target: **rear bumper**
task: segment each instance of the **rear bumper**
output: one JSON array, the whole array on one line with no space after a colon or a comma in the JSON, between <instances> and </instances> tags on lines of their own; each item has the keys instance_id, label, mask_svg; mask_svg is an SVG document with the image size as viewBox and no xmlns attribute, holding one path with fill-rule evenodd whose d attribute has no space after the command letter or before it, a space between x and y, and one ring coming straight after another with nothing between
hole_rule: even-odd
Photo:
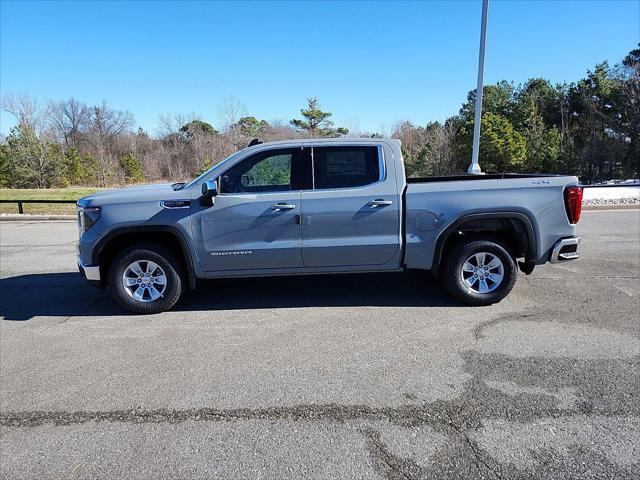
<instances>
[{"instance_id":1,"label":"rear bumper","mask_svg":"<svg viewBox=\"0 0 640 480\"><path fill-rule=\"evenodd\" d=\"M550 259L550 263L559 263L579 258L579 254L578 247L580 243L580 237L572 237L559 240L554 246L551 252Z\"/></svg>"}]
</instances>

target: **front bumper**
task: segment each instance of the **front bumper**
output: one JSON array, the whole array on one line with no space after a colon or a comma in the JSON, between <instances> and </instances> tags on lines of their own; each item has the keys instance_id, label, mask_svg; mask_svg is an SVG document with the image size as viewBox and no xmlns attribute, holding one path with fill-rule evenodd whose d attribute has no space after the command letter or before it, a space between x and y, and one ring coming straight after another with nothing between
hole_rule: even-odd
<instances>
[{"instance_id":1,"label":"front bumper","mask_svg":"<svg viewBox=\"0 0 640 480\"><path fill-rule=\"evenodd\" d=\"M101 282L100 268L99 266L83 265L79 256L77 260L79 270L84 279L90 282Z\"/></svg>"},{"instance_id":2,"label":"front bumper","mask_svg":"<svg viewBox=\"0 0 640 480\"><path fill-rule=\"evenodd\" d=\"M572 237L559 240L554 246L551 252L550 261L552 263L559 263L579 258L578 248L580 241L580 237Z\"/></svg>"}]
</instances>

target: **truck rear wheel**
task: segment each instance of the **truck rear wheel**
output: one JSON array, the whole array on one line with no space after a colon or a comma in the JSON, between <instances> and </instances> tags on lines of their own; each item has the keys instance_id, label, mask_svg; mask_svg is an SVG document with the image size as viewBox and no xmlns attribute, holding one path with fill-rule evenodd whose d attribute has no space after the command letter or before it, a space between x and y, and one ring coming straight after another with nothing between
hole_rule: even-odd
<instances>
[{"instance_id":1,"label":"truck rear wheel","mask_svg":"<svg viewBox=\"0 0 640 480\"><path fill-rule=\"evenodd\" d=\"M115 257L110 266L108 278L108 290L119 305L130 311L139 314L145 314L158 313L169 309L179 300L182 290L181 267L171 253L159 246L149 244L133 245Z\"/></svg>"},{"instance_id":2,"label":"truck rear wheel","mask_svg":"<svg viewBox=\"0 0 640 480\"><path fill-rule=\"evenodd\" d=\"M475 239L466 242L462 241L456 244L448 254L443 270L442 279L444 287L454 298L468 305L479 306L489 305L500 301L509 294L515 283L517 276L517 267L514 260L504 247L492 241Z\"/></svg>"}]
</instances>

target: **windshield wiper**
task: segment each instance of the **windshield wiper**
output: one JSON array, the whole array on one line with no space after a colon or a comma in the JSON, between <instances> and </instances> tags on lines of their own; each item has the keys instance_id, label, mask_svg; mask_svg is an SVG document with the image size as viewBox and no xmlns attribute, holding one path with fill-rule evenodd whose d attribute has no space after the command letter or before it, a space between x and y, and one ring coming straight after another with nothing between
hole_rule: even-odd
<instances>
[{"instance_id":1,"label":"windshield wiper","mask_svg":"<svg viewBox=\"0 0 640 480\"><path fill-rule=\"evenodd\" d=\"M184 182L180 182L176 183L173 183L171 186L174 191L177 191L182 189L187 184Z\"/></svg>"}]
</instances>

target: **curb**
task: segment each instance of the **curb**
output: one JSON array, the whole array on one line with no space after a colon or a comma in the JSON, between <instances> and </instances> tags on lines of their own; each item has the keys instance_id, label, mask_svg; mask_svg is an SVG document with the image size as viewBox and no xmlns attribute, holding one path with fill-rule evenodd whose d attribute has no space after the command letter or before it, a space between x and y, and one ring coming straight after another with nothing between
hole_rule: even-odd
<instances>
[{"instance_id":1,"label":"curb","mask_svg":"<svg viewBox=\"0 0 640 480\"><path fill-rule=\"evenodd\" d=\"M0 214L0 221L12 221L16 222L23 221L76 221L77 217L74 215L48 215L26 214Z\"/></svg>"},{"instance_id":2,"label":"curb","mask_svg":"<svg viewBox=\"0 0 640 480\"><path fill-rule=\"evenodd\" d=\"M582 209L583 211L594 210L612 210L631 209L629 210L636 209L640 209L640 203L636 203L618 204L610 203L608 204L600 204L584 205L583 203Z\"/></svg>"}]
</instances>

